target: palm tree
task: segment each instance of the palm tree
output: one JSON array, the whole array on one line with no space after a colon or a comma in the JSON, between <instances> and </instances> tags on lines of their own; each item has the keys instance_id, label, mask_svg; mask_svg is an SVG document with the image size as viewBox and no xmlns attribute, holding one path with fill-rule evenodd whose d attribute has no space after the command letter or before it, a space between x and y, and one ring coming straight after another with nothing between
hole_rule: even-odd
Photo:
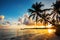
<instances>
[{"instance_id":1,"label":"palm tree","mask_svg":"<svg viewBox=\"0 0 60 40\"><path fill-rule=\"evenodd\" d=\"M56 34L59 35L60 35L60 31L59 33L60 29L60 24L59 23L60 17L57 15L60 15L60 1L56 1L56 3L53 3L52 7L53 5L53 10L52 8L53 12L52 10L51 14L49 14L49 16L53 15L52 20L50 23L54 25L56 28ZM56 21L55 19L56 17ZM47 19L47 21L48 21L48 20Z\"/></svg>"},{"instance_id":2,"label":"palm tree","mask_svg":"<svg viewBox=\"0 0 60 40\"><path fill-rule=\"evenodd\" d=\"M60 1L56 1L55 5L53 2L53 11L56 12L57 16L56 15L56 19L57 23L59 23L58 19L60 19L60 17L58 15L60 15ZM56 35L60 35L60 24L56 24ZM55 15L54 14L54 16L55 16Z\"/></svg>"},{"instance_id":3,"label":"palm tree","mask_svg":"<svg viewBox=\"0 0 60 40\"><path fill-rule=\"evenodd\" d=\"M55 21L58 21L58 17L60 19L60 17L58 16L58 13L60 15L60 1L59 2L57 1L55 4L53 3L53 10L52 13L50 14L51 15L53 14L53 17L52 16L53 20L52 21L50 21L46 19L46 16L39 13L45 12L44 11L48 10L48 9L44 9L43 10L41 8L43 5L41 5L41 2L39 4L36 2L37 3L32 5L32 9L29 9L29 12L31 12L31 15L29 16L29 19L31 16L33 16L33 20L35 18L36 15L36 23L38 19L38 16L40 17L46 21L50 23L56 27L56 33L57 35L60 35L60 24L55 24L56 23ZM56 15L56 20L54 19L55 15ZM49 9L50 10L50 9ZM57 14L57 15L56 14ZM48 16L48 15L47 15ZM53 22L52 22L53 21Z\"/></svg>"},{"instance_id":4,"label":"palm tree","mask_svg":"<svg viewBox=\"0 0 60 40\"><path fill-rule=\"evenodd\" d=\"M44 13L42 15L43 18L48 18L46 17L50 14L46 14L46 11L44 11ZM45 27L47 26L45 25L49 23L47 21L43 19L44 22L42 23L46 26Z\"/></svg>"},{"instance_id":5,"label":"palm tree","mask_svg":"<svg viewBox=\"0 0 60 40\"><path fill-rule=\"evenodd\" d=\"M32 5L32 9L29 9L28 12L31 12L31 15L29 16L29 18L33 16L33 18L32 19L34 19L35 18L36 19L35 21L36 21L37 24L39 18L38 17L43 17L43 16L45 17L44 15L41 15L40 13L44 12L43 12L51 9L44 9L42 10L41 7L43 7L45 5L43 4L41 2L39 3L36 2L37 3ZM45 13L44 14L45 14ZM47 16L47 15L46 16Z\"/></svg>"},{"instance_id":6,"label":"palm tree","mask_svg":"<svg viewBox=\"0 0 60 40\"><path fill-rule=\"evenodd\" d=\"M52 15L53 14L52 20L53 19L55 18L53 17L56 17L57 24L59 21L58 22L59 17L58 15L60 15L60 1L55 1L57 2L52 4L54 5L51 6L53 6L53 10L51 14L49 15ZM56 15L57 16L55 16L55 15Z\"/></svg>"},{"instance_id":7,"label":"palm tree","mask_svg":"<svg viewBox=\"0 0 60 40\"><path fill-rule=\"evenodd\" d=\"M37 24L38 18L40 16L37 16L41 13L38 12L42 12L41 7L44 6L41 2L39 3L35 2L37 3L32 5L32 9L27 10L32 13L31 14L29 17L29 18L33 16L32 20L33 18L34 20L34 17Z\"/></svg>"}]
</instances>

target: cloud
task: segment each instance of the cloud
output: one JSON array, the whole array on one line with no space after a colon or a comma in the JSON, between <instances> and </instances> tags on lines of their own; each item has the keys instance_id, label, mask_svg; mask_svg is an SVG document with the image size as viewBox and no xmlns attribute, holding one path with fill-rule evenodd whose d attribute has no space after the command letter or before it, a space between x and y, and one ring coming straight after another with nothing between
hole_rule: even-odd
<instances>
[{"instance_id":1,"label":"cloud","mask_svg":"<svg viewBox=\"0 0 60 40\"><path fill-rule=\"evenodd\" d=\"M6 16L0 15L0 21L3 21L5 17Z\"/></svg>"},{"instance_id":2,"label":"cloud","mask_svg":"<svg viewBox=\"0 0 60 40\"><path fill-rule=\"evenodd\" d=\"M28 25L32 23L33 23L32 19L27 18L30 16L28 15L30 14L26 13L22 16L24 17L20 17L18 20L18 23Z\"/></svg>"}]
</instances>

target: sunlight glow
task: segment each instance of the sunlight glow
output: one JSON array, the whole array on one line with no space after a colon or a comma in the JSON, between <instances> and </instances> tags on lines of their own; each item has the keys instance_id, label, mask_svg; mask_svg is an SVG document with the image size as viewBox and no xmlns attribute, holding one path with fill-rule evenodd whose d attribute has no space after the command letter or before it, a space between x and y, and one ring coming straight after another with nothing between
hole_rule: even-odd
<instances>
[{"instance_id":1,"label":"sunlight glow","mask_svg":"<svg viewBox=\"0 0 60 40\"><path fill-rule=\"evenodd\" d=\"M53 29L48 29L48 33L52 33L57 31Z\"/></svg>"},{"instance_id":2,"label":"sunlight glow","mask_svg":"<svg viewBox=\"0 0 60 40\"><path fill-rule=\"evenodd\" d=\"M50 23L50 25L45 26L48 28L52 28L53 27Z\"/></svg>"}]
</instances>

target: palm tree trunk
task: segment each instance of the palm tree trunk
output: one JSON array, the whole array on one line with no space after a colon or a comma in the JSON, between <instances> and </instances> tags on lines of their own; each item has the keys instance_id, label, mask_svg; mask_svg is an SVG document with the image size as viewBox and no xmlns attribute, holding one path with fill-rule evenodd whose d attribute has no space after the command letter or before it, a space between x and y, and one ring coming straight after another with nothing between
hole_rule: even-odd
<instances>
[{"instance_id":1,"label":"palm tree trunk","mask_svg":"<svg viewBox=\"0 0 60 40\"><path fill-rule=\"evenodd\" d=\"M46 29L46 21L44 20L43 24L45 27Z\"/></svg>"},{"instance_id":2,"label":"palm tree trunk","mask_svg":"<svg viewBox=\"0 0 60 40\"><path fill-rule=\"evenodd\" d=\"M39 16L45 20L50 23L56 27L56 32L54 33L58 36L60 36L60 25L57 24L57 25L51 22L44 18L39 14Z\"/></svg>"},{"instance_id":3,"label":"palm tree trunk","mask_svg":"<svg viewBox=\"0 0 60 40\"><path fill-rule=\"evenodd\" d=\"M58 24L58 13L56 17L57 22Z\"/></svg>"},{"instance_id":4,"label":"palm tree trunk","mask_svg":"<svg viewBox=\"0 0 60 40\"><path fill-rule=\"evenodd\" d=\"M56 30L55 34L58 36L60 36L60 25L58 25L56 26Z\"/></svg>"},{"instance_id":5,"label":"palm tree trunk","mask_svg":"<svg viewBox=\"0 0 60 40\"><path fill-rule=\"evenodd\" d=\"M54 18L56 13L55 12L52 18L53 20Z\"/></svg>"}]
</instances>

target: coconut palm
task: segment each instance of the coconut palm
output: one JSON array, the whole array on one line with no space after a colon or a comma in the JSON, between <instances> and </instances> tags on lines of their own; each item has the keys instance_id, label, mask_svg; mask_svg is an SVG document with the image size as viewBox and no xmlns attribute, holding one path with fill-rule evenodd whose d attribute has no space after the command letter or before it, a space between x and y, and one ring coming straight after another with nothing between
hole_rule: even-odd
<instances>
[{"instance_id":1,"label":"coconut palm","mask_svg":"<svg viewBox=\"0 0 60 40\"><path fill-rule=\"evenodd\" d=\"M53 2L54 10L56 10L57 13L60 14L60 1L58 1L54 4Z\"/></svg>"},{"instance_id":2,"label":"coconut palm","mask_svg":"<svg viewBox=\"0 0 60 40\"><path fill-rule=\"evenodd\" d=\"M35 18L36 19L36 23L37 22L39 18L37 17L43 17L44 15L39 14L45 11L49 10L51 9L43 9L42 11L41 7L45 6L40 2L40 3L35 2L37 3L32 5L32 9L27 10L32 13L31 14L29 17L29 18L33 16L32 20L33 19Z\"/></svg>"},{"instance_id":3,"label":"coconut palm","mask_svg":"<svg viewBox=\"0 0 60 40\"><path fill-rule=\"evenodd\" d=\"M43 18L47 19L47 16L50 14L46 14L46 11L44 11L44 13L42 15ZM49 23L47 21L43 19L44 22L42 23L46 26L45 27L47 26L45 25Z\"/></svg>"},{"instance_id":4,"label":"coconut palm","mask_svg":"<svg viewBox=\"0 0 60 40\"><path fill-rule=\"evenodd\" d=\"M56 15L56 19L57 23L59 23L58 18L60 21L60 17L58 15L60 15L60 1L56 1L55 5L54 3L53 6L53 11L56 12L57 16ZM56 35L60 35L60 24L56 24Z\"/></svg>"},{"instance_id":5,"label":"coconut palm","mask_svg":"<svg viewBox=\"0 0 60 40\"><path fill-rule=\"evenodd\" d=\"M38 17L40 11L41 12L42 12L41 7L44 6L41 2L39 3L35 2L37 3L32 5L32 9L27 10L32 13L31 14L29 17L29 18L33 16L32 20L33 19L35 18L36 23L38 20L39 15Z\"/></svg>"},{"instance_id":6,"label":"coconut palm","mask_svg":"<svg viewBox=\"0 0 60 40\"><path fill-rule=\"evenodd\" d=\"M38 17L41 17L43 19L48 22L51 23L52 25L57 26L57 24L55 24L54 22L52 22L54 20L55 20L54 17L57 14L56 19L57 17L60 19L60 17L58 17L58 13L60 15L60 3L59 2L56 2L56 4L53 3L53 6L55 6L53 7L53 10L51 14L51 16L53 14L53 17L52 18L53 18L53 20L52 21L50 21L46 19L45 15L39 14L45 11L48 10L48 9L44 9L42 10L41 7L44 5L41 5L41 2L39 3L36 2L37 3L32 5L32 9L29 9L29 12L31 12L31 15L29 16L29 18L32 16L33 16L33 20L35 17L36 16L36 22L38 20ZM50 10L50 9L49 9ZM59 26L59 25L58 26Z\"/></svg>"},{"instance_id":7,"label":"coconut palm","mask_svg":"<svg viewBox=\"0 0 60 40\"><path fill-rule=\"evenodd\" d=\"M51 10L53 10L49 16L53 15L52 20L52 21L48 23L50 23L56 27L56 35L60 35L60 31L59 33L60 29L60 23L59 25L60 20L60 16L59 18L60 12L60 1L56 1L56 3L53 3L52 7L53 5L53 9ZM56 21L55 19L56 17ZM47 19L47 21L48 21L48 20Z\"/></svg>"},{"instance_id":8,"label":"coconut palm","mask_svg":"<svg viewBox=\"0 0 60 40\"><path fill-rule=\"evenodd\" d=\"M53 17L56 17L56 22L58 23L59 22L58 19L60 19L60 17L57 15L60 15L60 1L55 1L57 2L52 4L54 5L51 6L53 6L53 10L51 14L49 15L52 15L53 14L52 20L53 19L55 18ZM57 16L55 16L55 15L56 15Z\"/></svg>"}]
</instances>

